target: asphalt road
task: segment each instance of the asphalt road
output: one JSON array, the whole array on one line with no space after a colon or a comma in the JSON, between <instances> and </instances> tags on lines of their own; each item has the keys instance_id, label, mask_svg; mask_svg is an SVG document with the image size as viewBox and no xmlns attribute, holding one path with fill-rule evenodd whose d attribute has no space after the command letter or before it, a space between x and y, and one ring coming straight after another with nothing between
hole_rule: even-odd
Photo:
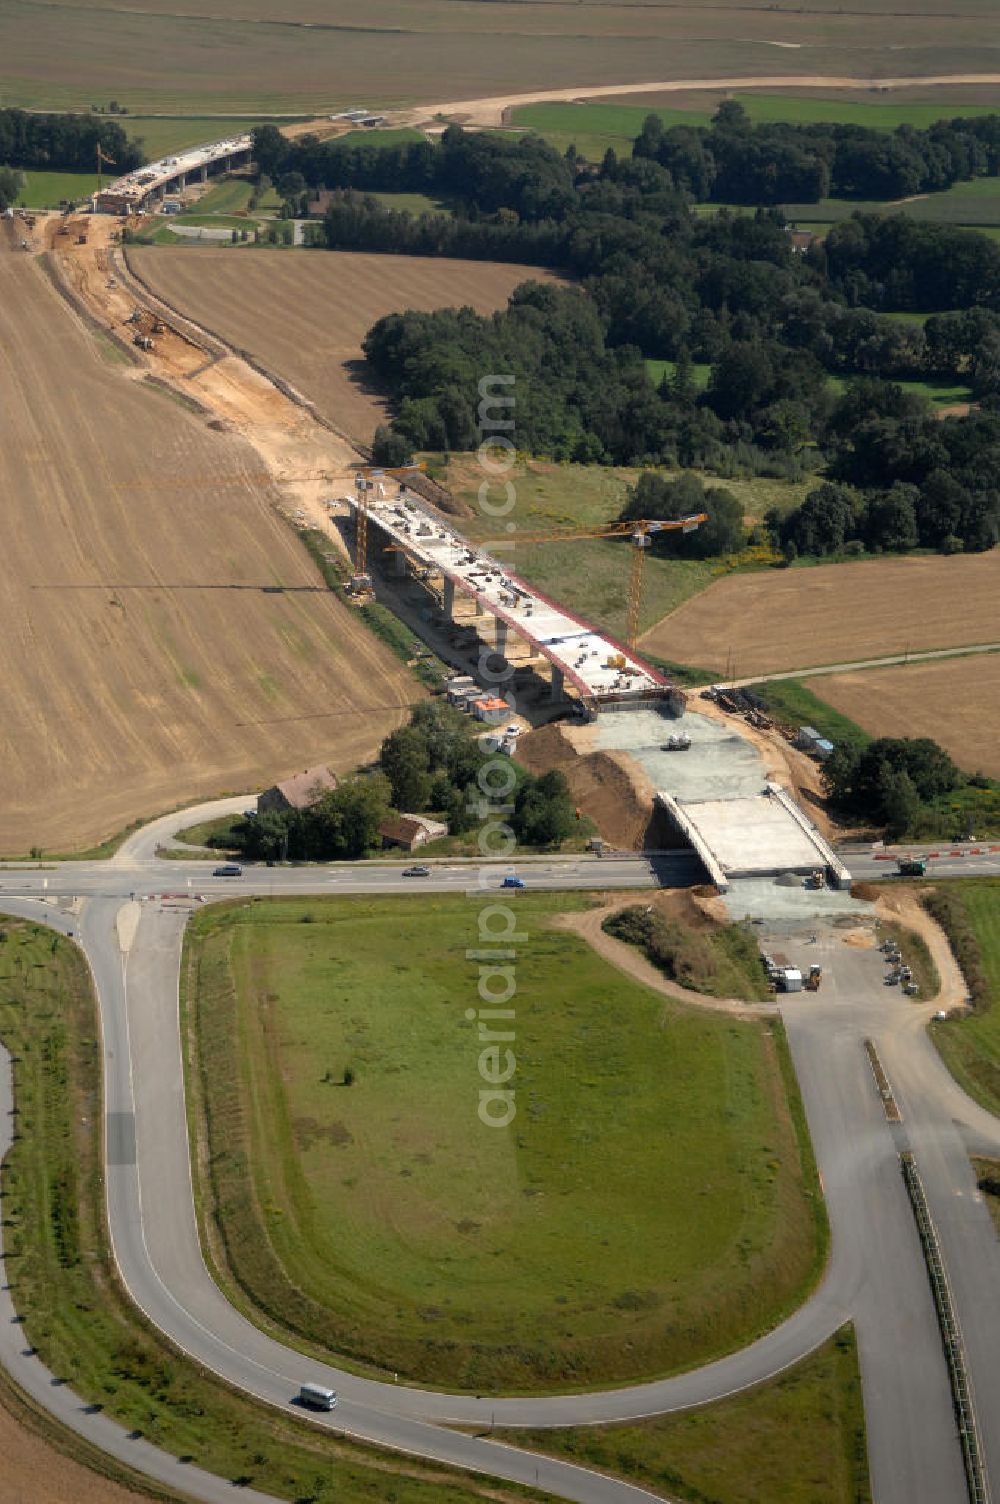
<instances>
[{"instance_id":1,"label":"asphalt road","mask_svg":"<svg viewBox=\"0 0 1000 1504\"><path fill-rule=\"evenodd\" d=\"M653 886L655 869L666 887L702 881L703 875L697 862L681 853L652 862L643 856L635 859L555 858L542 862L497 866L476 863L434 864L429 878L404 878L404 863L289 867L247 867L240 878L214 877L212 863L172 861L131 868L66 863L51 869L0 869L0 903L8 897L159 898L219 900L249 893L265 896L317 895L334 893L465 892L476 894L501 891L502 877L509 871L521 876L527 888L596 889Z\"/></svg>"},{"instance_id":2,"label":"asphalt road","mask_svg":"<svg viewBox=\"0 0 1000 1504\"><path fill-rule=\"evenodd\" d=\"M927 877L1000 876L1000 844L968 842L924 845L920 847L899 847L885 848L838 846L837 853L848 867L855 879L869 881L890 881L896 874L896 857L902 855L922 857L927 860Z\"/></svg>"},{"instance_id":3,"label":"asphalt road","mask_svg":"<svg viewBox=\"0 0 1000 1504\"><path fill-rule=\"evenodd\" d=\"M617 1420L690 1407L770 1377L809 1352L850 1316L857 1322L875 1497L879 1504L939 1504L965 1495L945 1364L919 1246L898 1168L898 1148L913 1147L940 1235L968 1352L985 1456L992 1477L1000 1476L1000 1246L972 1179L967 1156L972 1147L1000 1154L1000 1122L971 1104L944 1069L925 1032L930 1005L914 1005L883 985L879 954L845 947L834 929L824 933L816 950L828 973L822 993L784 999L782 1006L834 1230L831 1259L821 1286L799 1311L761 1341L712 1365L672 1379L595 1394L504 1400L440 1394L364 1379L306 1359L254 1327L227 1302L204 1267L193 1212L177 1013L177 985L183 928L199 894L493 890L499 878L494 868L481 888L479 864L441 864L430 879L402 879L400 864L251 870L241 880L210 879L204 862L155 861L156 834L142 833L113 862L0 872L0 905L75 931L93 970L101 1007L106 1077L108 1209L113 1248L125 1285L152 1322L209 1369L268 1403L287 1406L304 1380L328 1381L341 1395L337 1411L309 1421L353 1436L539 1487L586 1504L612 1504L651 1496L629 1484L445 1428L445 1424L555 1426ZM516 863L530 887L635 887L656 880L646 859L573 858ZM905 1114L901 1129L885 1120L862 1044L874 1036ZM183 1465L160 1453L159 1480L208 1501L224 1497ZM683 883L698 879L689 862L677 857L659 877ZM135 1462L136 1443L124 1435L97 1443ZM4 1362L17 1357L0 1341ZM77 1424L89 1420L78 1401Z\"/></svg>"}]
</instances>

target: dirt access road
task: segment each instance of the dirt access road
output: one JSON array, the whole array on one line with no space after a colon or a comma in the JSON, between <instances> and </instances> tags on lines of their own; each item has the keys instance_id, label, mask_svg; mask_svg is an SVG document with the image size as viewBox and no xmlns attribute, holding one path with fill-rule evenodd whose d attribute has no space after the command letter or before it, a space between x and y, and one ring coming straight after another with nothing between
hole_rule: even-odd
<instances>
[{"instance_id":1,"label":"dirt access road","mask_svg":"<svg viewBox=\"0 0 1000 1504\"><path fill-rule=\"evenodd\" d=\"M997 85L1000 81L999 73L972 73L908 77L832 77L812 74L769 76L760 75L672 80L555 89L439 103L392 114L393 124L419 125L441 116L465 124L495 126L507 123L505 117L510 110L522 105L550 102L580 102L594 99L649 94L757 89L893 90L913 87Z\"/></svg>"},{"instance_id":2,"label":"dirt access road","mask_svg":"<svg viewBox=\"0 0 1000 1504\"><path fill-rule=\"evenodd\" d=\"M45 225L43 242L51 246L62 277L100 325L128 342L134 330L127 321L137 306L149 307L163 316L167 332L156 336L152 353L134 352L140 376L153 375L171 384L183 398L197 402L228 432L238 434L256 449L261 461L261 479L279 483L286 514L304 512L312 523L326 530L324 497L353 487L353 473L362 456L347 437L319 423L305 401L298 401L281 390L269 377L186 317L183 309L173 309L133 280L115 241L121 222L101 215L70 221L66 235L58 235L59 220L52 215ZM77 245L77 234L87 234L87 245Z\"/></svg>"}]
</instances>

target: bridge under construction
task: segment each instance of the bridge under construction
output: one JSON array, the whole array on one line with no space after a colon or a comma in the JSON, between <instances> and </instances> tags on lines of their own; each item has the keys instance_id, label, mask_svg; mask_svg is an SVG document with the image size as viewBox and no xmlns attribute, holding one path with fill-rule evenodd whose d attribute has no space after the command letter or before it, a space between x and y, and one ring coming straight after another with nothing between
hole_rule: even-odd
<instances>
[{"instance_id":1,"label":"bridge under construction","mask_svg":"<svg viewBox=\"0 0 1000 1504\"><path fill-rule=\"evenodd\" d=\"M126 215L147 210L155 202L163 199L167 192L184 190L189 181L205 181L213 174L226 172L250 162L252 145L250 133L243 133L232 137L189 149L142 166L111 182L94 196L94 207L99 212Z\"/></svg>"},{"instance_id":2,"label":"bridge under construction","mask_svg":"<svg viewBox=\"0 0 1000 1504\"><path fill-rule=\"evenodd\" d=\"M392 572L401 579L409 575L428 585L438 582L445 621L455 622L456 597L465 596L474 602L476 617L492 619L492 654L510 663L517 640L550 665L552 699L573 698L585 712L666 702L674 692L665 677L622 644L548 598L498 561L494 554L474 544L422 506L401 484L396 495L386 497L384 484L367 493L366 499L344 497L359 522L362 508L369 536L368 555L386 552Z\"/></svg>"}]
</instances>

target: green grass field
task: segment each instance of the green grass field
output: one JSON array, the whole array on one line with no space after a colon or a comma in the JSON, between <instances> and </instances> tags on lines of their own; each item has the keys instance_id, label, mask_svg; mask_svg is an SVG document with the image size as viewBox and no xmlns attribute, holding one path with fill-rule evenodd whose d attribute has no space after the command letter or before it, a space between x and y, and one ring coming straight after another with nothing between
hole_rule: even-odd
<instances>
[{"instance_id":1,"label":"green grass field","mask_svg":"<svg viewBox=\"0 0 1000 1504\"><path fill-rule=\"evenodd\" d=\"M450 213L450 205L446 200L419 193L397 192L375 192L371 196L375 197L389 209L399 211L404 211L418 216L425 213Z\"/></svg>"},{"instance_id":2,"label":"green grass field","mask_svg":"<svg viewBox=\"0 0 1000 1504\"><path fill-rule=\"evenodd\" d=\"M947 893L965 925L971 930L985 984L983 997L969 1017L932 1024L932 1035L943 1058L962 1087L994 1113L1000 1113L1000 881L993 879L970 879L947 884ZM959 941L957 953L968 975L969 969Z\"/></svg>"},{"instance_id":3,"label":"green grass field","mask_svg":"<svg viewBox=\"0 0 1000 1504\"><path fill-rule=\"evenodd\" d=\"M809 204L787 204L782 206L789 219L799 227L821 233L832 224L851 218L855 213L904 214L917 220L978 229L995 229L1000 227L1000 177L987 177L956 183L949 189L907 200L878 200L870 201L830 198Z\"/></svg>"},{"instance_id":4,"label":"green grass field","mask_svg":"<svg viewBox=\"0 0 1000 1504\"><path fill-rule=\"evenodd\" d=\"M95 174L82 174L44 171L25 172L25 185L17 200L19 206L39 209L58 208L62 200L82 200L97 190L97 179Z\"/></svg>"},{"instance_id":5,"label":"green grass field","mask_svg":"<svg viewBox=\"0 0 1000 1504\"><path fill-rule=\"evenodd\" d=\"M488 1483L330 1438L281 1412L254 1403L179 1356L161 1340L122 1293L113 1273L103 1218L101 1055L97 1015L86 964L73 944L25 921L3 918L0 924L0 1037L14 1058L19 1134L4 1164L4 1229L9 1275L26 1342L37 1348L43 1362L85 1399L152 1443L232 1481L235 1492L250 1485L282 1499L329 1504L377 1504L391 1497L401 1504L466 1504L494 1494ZM128 1471L60 1429L57 1445L128 1485ZM539 1494L503 1485L516 1498L540 1499Z\"/></svg>"},{"instance_id":6,"label":"green grass field","mask_svg":"<svg viewBox=\"0 0 1000 1504\"><path fill-rule=\"evenodd\" d=\"M248 177L232 176L221 180L213 184L197 201L197 211L201 214L235 214L245 210L254 192L254 185Z\"/></svg>"},{"instance_id":7,"label":"green grass field","mask_svg":"<svg viewBox=\"0 0 1000 1504\"><path fill-rule=\"evenodd\" d=\"M665 376L672 376L675 369L675 362L669 360L647 359L645 363L648 374L655 385L659 386ZM693 382L696 390L701 391L707 388L711 372L711 364L693 362L691 368Z\"/></svg>"},{"instance_id":8,"label":"green grass field","mask_svg":"<svg viewBox=\"0 0 1000 1504\"><path fill-rule=\"evenodd\" d=\"M528 581L615 635L624 633L630 556L628 540L577 539L570 542L553 541L538 545L524 544L500 556ZM602 524L617 519L638 473L632 469L528 460L519 462L509 475L516 492L516 506L511 515L521 533L537 533ZM641 627L643 631L715 579L715 563L652 557L645 564ZM504 523L483 517L477 499L483 477L474 456L455 454L437 474L442 483L473 509L474 516L462 520L461 528L478 541L502 540ZM814 482L787 482L764 478L715 482L706 476L708 482L726 486L742 501L748 518L761 519L771 506L785 512L801 501Z\"/></svg>"},{"instance_id":9,"label":"green grass field","mask_svg":"<svg viewBox=\"0 0 1000 1504\"><path fill-rule=\"evenodd\" d=\"M222 117L209 115L146 116L134 114L119 118L119 123L130 137L141 139L147 159L155 160L165 155L252 130L256 124L265 123L251 116ZM280 126L304 117L290 115L269 119L266 123Z\"/></svg>"},{"instance_id":10,"label":"green grass field","mask_svg":"<svg viewBox=\"0 0 1000 1504\"><path fill-rule=\"evenodd\" d=\"M631 1483L670 1498L704 1504L868 1504L871 1499L862 1393L853 1328L847 1325L809 1357L773 1381L719 1403L674 1416L660 1417L627 1425L587 1427L568 1431L500 1432L504 1440L528 1442L533 1448L627 1478Z\"/></svg>"},{"instance_id":11,"label":"green grass field","mask_svg":"<svg viewBox=\"0 0 1000 1504\"><path fill-rule=\"evenodd\" d=\"M908 380L904 379L896 383L906 391L911 392L924 398L936 408L942 408L972 402L974 395L970 388L964 384L933 381ZM831 386L840 394L850 386L850 379L832 375L829 380Z\"/></svg>"},{"instance_id":12,"label":"green grass field","mask_svg":"<svg viewBox=\"0 0 1000 1504\"><path fill-rule=\"evenodd\" d=\"M520 106L511 110L510 126L537 132L562 151L572 142L583 157L598 162L610 146L619 156L630 155L632 142L640 134L645 118L653 112L667 125L707 126L714 112L698 106L690 108L638 104L590 102L580 103L543 103ZM831 122L859 125L889 131L904 123L924 128L943 118L993 114L991 106L982 104L906 102L865 103L833 96L823 97L749 93L734 94L754 122L783 122L798 123Z\"/></svg>"},{"instance_id":13,"label":"green grass field","mask_svg":"<svg viewBox=\"0 0 1000 1504\"><path fill-rule=\"evenodd\" d=\"M348 132L334 139L336 145L356 146L366 144L381 147L422 141L426 139L421 131L408 127L388 127L384 128L365 128Z\"/></svg>"},{"instance_id":14,"label":"green grass field","mask_svg":"<svg viewBox=\"0 0 1000 1504\"><path fill-rule=\"evenodd\" d=\"M268 1318L359 1366L452 1387L530 1391L611 1383L684 1368L739 1345L798 1304L816 1277L825 1255L825 1217L781 1027L738 1022L670 1001L629 981L551 919L587 907L582 895L518 895L513 1042L517 1114L509 1128L486 1127L478 1116L481 1044L466 1012L477 1005L476 945L483 900L426 895L416 898L258 902L204 912L189 931L182 995L195 1122L209 1125L201 1164L212 1166L200 1198L225 1240L228 1279Z\"/></svg>"}]
</instances>

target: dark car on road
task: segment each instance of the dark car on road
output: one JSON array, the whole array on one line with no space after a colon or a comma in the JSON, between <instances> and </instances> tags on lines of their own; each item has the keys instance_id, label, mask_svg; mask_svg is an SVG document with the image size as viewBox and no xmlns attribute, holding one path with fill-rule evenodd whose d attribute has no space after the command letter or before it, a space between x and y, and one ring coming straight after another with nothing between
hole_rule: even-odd
<instances>
[{"instance_id":1,"label":"dark car on road","mask_svg":"<svg viewBox=\"0 0 1000 1504\"><path fill-rule=\"evenodd\" d=\"M242 876L242 868L238 864L228 863L219 866L214 869L212 875L218 877L238 877Z\"/></svg>"},{"instance_id":2,"label":"dark car on road","mask_svg":"<svg viewBox=\"0 0 1000 1504\"><path fill-rule=\"evenodd\" d=\"M417 864L409 867L403 870L402 877L426 877L430 876L430 868L424 865Z\"/></svg>"}]
</instances>

